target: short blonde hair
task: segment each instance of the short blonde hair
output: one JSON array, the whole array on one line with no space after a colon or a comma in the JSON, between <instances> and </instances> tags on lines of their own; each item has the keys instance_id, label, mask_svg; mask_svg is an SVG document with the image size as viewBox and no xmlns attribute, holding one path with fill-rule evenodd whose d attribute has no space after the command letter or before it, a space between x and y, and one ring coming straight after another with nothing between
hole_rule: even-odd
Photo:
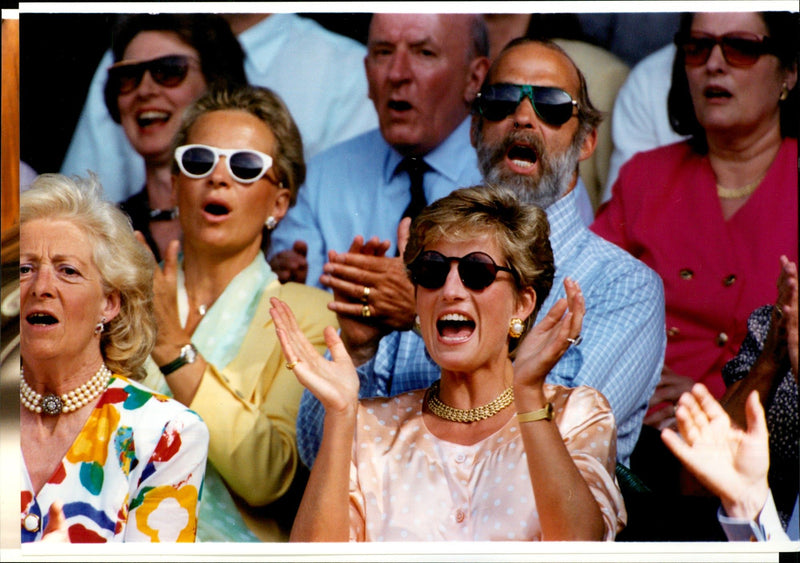
<instances>
[{"instance_id":1,"label":"short blonde hair","mask_svg":"<svg viewBox=\"0 0 800 563\"><path fill-rule=\"evenodd\" d=\"M536 307L526 322L523 337L533 324L540 308L551 289L555 272L554 259L549 239L550 229L546 213L537 205L521 203L513 192L507 188L491 185L477 185L456 190L422 210L412 223L410 237L404 253L404 261L407 265L414 261L430 244L443 239L458 242L470 240L480 235L487 234L493 237L503 253L503 258L515 278L518 297L523 288L532 287L536 294ZM516 344L521 338L512 343L512 351Z\"/></svg>"},{"instance_id":2,"label":"short blonde hair","mask_svg":"<svg viewBox=\"0 0 800 563\"><path fill-rule=\"evenodd\" d=\"M155 263L153 255L134 237L130 219L113 204L103 199L102 186L91 172L88 178L66 176L59 174L41 174L20 197L20 224L39 219L68 220L86 233L93 245L92 252L93 261L100 273L105 294L119 292L121 305L119 314L106 324L106 330L102 333L100 345L104 360L112 372L138 380L144 376L143 364L154 346L156 335L156 326L153 308L153 293L152 280Z\"/></svg>"}]
</instances>

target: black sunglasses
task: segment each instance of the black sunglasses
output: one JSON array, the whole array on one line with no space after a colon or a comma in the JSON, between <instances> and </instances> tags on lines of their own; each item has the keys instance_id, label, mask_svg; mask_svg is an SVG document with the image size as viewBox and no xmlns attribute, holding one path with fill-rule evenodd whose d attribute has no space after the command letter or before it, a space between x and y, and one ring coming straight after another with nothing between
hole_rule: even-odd
<instances>
[{"instance_id":1,"label":"black sunglasses","mask_svg":"<svg viewBox=\"0 0 800 563\"><path fill-rule=\"evenodd\" d=\"M689 35L676 34L675 43L682 51L686 65L693 66L704 65L708 60L715 46L720 45L723 57L729 65L737 67L749 67L756 63L763 54L773 53L770 37L760 37L754 34L745 32L732 32L719 36L703 33L696 33Z\"/></svg>"},{"instance_id":2,"label":"black sunglasses","mask_svg":"<svg viewBox=\"0 0 800 563\"><path fill-rule=\"evenodd\" d=\"M482 252L473 252L462 257L448 257L436 251L425 251L418 256L407 268L413 283L428 289L439 289L444 285L450 270L450 265L453 261L458 263L457 269L462 283L467 288L474 291L483 290L495 281L498 271L506 271L512 274L516 281L516 276L510 268L497 265L489 254Z\"/></svg>"},{"instance_id":3,"label":"black sunglasses","mask_svg":"<svg viewBox=\"0 0 800 563\"><path fill-rule=\"evenodd\" d=\"M484 87L478 94L474 103L475 108L479 114L489 121L499 121L516 111L517 107L525 98L529 99L537 115L546 123L556 126L566 123L573 115L573 108L579 108L578 102L573 99L569 93L559 88L547 86L523 85L504 83L499 83Z\"/></svg>"},{"instance_id":4,"label":"black sunglasses","mask_svg":"<svg viewBox=\"0 0 800 563\"><path fill-rule=\"evenodd\" d=\"M170 55L146 61L135 63L121 61L108 68L108 78L117 94L126 94L135 90L142 81L145 71L149 72L153 80L159 85L172 88L179 85L185 80L191 64L194 59L186 55Z\"/></svg>"}]
</instances>

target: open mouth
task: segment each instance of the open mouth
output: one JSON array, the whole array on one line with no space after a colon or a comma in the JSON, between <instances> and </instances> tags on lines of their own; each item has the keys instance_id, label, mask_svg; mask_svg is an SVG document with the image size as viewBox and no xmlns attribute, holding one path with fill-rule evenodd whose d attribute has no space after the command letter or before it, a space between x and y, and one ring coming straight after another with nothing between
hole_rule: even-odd
<instances>
[{"instance_id":1,"label":"open mouth","mask_svg":"<svg viewBox=\"0 0 800 563\"><path fill-rule=\"evenodd\" d=\"M32 325L50 325L57 324L59 321L53 316L49 314L45 313L34 313L27 316L26 319L27 322Z\"/></svg>"},{"instance_id":2,"label":"open mouth","mask_svg":"<svg viewBox=\"0 0 800 563\"><path fill-rule=\"evenodd\" d=\"M169 112L152 110L143 112L137 115L136 120L138 125L143 128L152 125L167 122L171 115Z\"/></svg>"},{"instance_id":3,"label":"open mouth","mask_svg":"<svg viewBox=\"0 0 800 563\"><path fill-rule=\"evenodd\" d=\"M388 105L389 109L397 111L407 111L412 109L412 105L408 102L403 100L390 100L387 105Z\"/></svg>"},{"instance_id":4,"label":"open mouth","mask_svg":"<svg viewBox=\"0 0 800 563\"><path fill-rule=\"evenodd\" d=\"M704 90L704 96L709 99L720 98L729 98L733 95L728 91L722 88L716 87L709 87Z\"/></svg>"},{"instance_id":5,"label":"open mouth","mask_svg":"<svg viewBox=\"0 0 800 563\"><path fill-rule=\"evenodd\" d=\"M204 210L205 212L215 216L222 216L226 215L230 213L230 209L223 204L215 203L210 203L204 206Z\"/></svg>"},{"instance_id":6,"label":"open mouth","mask_svg":"<svg viewBox=\"0 0 800 563\"><path fill-rule=\"evenodd\" d=\"M441 338L448 341L462 341L468 339L474 331L476 325L474 321L467 317L460 314L450 313L442 316L436 323L437 330Z\"/></svg>"},{"instance_id":7,"label":"open mouth","mask_svg":"<svg viewBox=\"0 0 800 563\"><path fill-rule=\"evenodd\" d=\"M516 165L522 167L531 167L538 161L538 155L535 149L532 146L515 144L507 151L507 158L512 161Z\"/></svg>"}]
</instances>

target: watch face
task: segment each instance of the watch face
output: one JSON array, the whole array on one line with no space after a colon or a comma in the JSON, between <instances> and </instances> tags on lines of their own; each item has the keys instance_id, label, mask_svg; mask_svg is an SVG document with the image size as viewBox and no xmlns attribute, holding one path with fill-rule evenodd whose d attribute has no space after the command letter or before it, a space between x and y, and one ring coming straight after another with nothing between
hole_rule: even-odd
<instances>
[{"instance_id":1,"label":"watch face","mask_svg":"<svg viewBox=\"0 0 800 563\"><path fill-rule=\"evenodd\" d=\"M185 358L188 363L192 363L196 360L197 354L195 347L191 344L190 344L183 347L181 351L181 356Z\"/></svg>"}]
</instances>

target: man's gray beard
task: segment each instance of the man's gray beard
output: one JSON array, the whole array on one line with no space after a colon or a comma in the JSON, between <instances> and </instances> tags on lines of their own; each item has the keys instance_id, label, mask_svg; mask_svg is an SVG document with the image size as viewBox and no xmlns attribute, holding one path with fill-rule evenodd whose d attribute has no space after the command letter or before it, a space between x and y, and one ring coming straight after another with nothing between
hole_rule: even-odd
<instances>
[{"instance_id":1,"label":"man's gray beard","mask_svg":"<svg viewBox=\"0 0 800 563\"><path fill-rule=\"evenodd\" d=\"M574 141L564 153L551 156L545 156L539 153L539 164L541 172L539 178L514 173L503 166L505 150L499 156L498 151L484 145L479 138L477 150L479 166L483 174L485 183L500 185L513 190L521 202L528 204L534 204L545 209L560 199L568 190L580 156L580 144Z\"/></svg>"}]
</instances>

